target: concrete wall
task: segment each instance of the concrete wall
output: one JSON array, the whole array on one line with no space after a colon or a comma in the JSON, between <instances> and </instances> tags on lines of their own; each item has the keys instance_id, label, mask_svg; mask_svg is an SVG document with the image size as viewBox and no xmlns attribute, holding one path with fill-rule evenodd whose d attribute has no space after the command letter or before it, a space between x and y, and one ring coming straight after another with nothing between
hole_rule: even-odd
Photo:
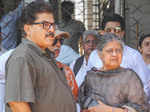
<instances>
[{"instance_id":1,"label":"concrete wall","mask_svg":"<svg viewBox=\"0 0 150 112\"><path fill-rule=\"evenodd\" d=\"M132 47L135 48L137 47L138 40L140 35L142 35L142 33L150 33L150 0L125 0L126 8L125 12L126 24L126 43Z\"/></svg>"}]
</instances>

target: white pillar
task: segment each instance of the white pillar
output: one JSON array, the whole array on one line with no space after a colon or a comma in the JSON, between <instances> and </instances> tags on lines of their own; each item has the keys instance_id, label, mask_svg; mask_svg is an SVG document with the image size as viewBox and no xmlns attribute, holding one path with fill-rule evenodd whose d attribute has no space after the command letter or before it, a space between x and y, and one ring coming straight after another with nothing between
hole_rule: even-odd
<instances>
[{"instance_id":1,"label":"white pillar","mask_svg":"<svg viewBox=\"0 0 150 112\"><path fill-rule=\"evenodd\" d=\"M114 9L115 13L116 13L120 15L121 13L121 0L115 0L115 11Z\"/></svg>"}]
</instances>

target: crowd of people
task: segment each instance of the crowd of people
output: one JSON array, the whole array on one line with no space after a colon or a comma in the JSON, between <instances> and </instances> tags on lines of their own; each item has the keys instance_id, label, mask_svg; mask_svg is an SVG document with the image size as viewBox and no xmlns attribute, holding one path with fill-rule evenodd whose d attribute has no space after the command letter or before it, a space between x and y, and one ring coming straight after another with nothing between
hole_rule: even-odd
<instances>
[{"instance_id":1,"label":"crowd of people","mask_svg":"<svg viewBox=\"0 0 150 112\"><path fill-rule=\"evenodd\" d=\"M0 55L0 112L150 112L150 34L142 35L139 41L138 47L139 51L128 46L122 41L125 34L125 22L124 18L117 14L108 15L104 17L102 24L102 30L98 31L94 30L86 30L83 23L75 20L71 16L73 13L74 4L69 1L62 2L62 21L56 26L54 11L51 4L41 1L34 1L24 7L23 2L19 3L17 8L0 18L0 43L1 48ZM82 39L82 43L84 54L80 56L78 50L78 43L79 39Z\"/></svg>"}]
</instances>

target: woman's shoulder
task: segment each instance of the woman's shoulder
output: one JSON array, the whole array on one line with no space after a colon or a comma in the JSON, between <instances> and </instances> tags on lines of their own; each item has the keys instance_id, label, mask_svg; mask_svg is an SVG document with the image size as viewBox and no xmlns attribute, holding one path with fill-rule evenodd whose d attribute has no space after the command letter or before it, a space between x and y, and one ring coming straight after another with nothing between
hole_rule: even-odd
<instances>
[{"instance_id":1,"label":"woman's shoulder","mask_svg":"<svg viewBox=\"0 0 150 112\"><path fill-rule=\"evenodd\" d=\"M91 77L107 77L111 78L112 77L113 78L114 77L125 80L130 80L131 79L136 80L140 79L138 75L132 70L128 68L119 68L114 70L104 71L99 70L95 68L92 68L89 72L88 70L86 77L90 78Z\"/></svg>"},{"instance_id":2,"label":"woman's shoulder","mask_svg":"<svg viewBox=\"0 0 150 112\"><path fill-rule=\"evenodd\" d=\"M106 71L100 70L94 67L89 71L88 70L87 74L120 74L121 73L130 74L128 75L133 74L137 74L131 69L127 68L123 68L121 67L114 70L110 70Z\"/></svg>"}]
</instances>

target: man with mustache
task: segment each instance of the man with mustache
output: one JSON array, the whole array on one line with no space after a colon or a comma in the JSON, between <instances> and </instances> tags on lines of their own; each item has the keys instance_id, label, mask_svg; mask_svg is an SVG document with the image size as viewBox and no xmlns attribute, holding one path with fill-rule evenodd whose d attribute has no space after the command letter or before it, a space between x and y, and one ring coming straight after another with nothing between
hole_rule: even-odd
<instances>
[{"instance_id":1,"label":"man with mustache","mask_svg":"<svg viewBox=\"0 0 150 112\"><path fill-rule=\"evenodd\" d=\"M64 72L67 80L67 82L70 87L72 91L72 93L76 101L78 94L78 87L76 82L74 73L72 71L68 65L67 67L67 65L60 62L56 60L56 65L57 63L58 69L59 67L61 71ZM51 45L49 48L49 50L54 53L53 54L54 59L56 59L60 53L60 49L63 44L64 40L65 39L66 39L70 38L70 34L66 32L58 30L56 30L55 33L56 33L55 35L55 39L52 47Z\"/></svg>"},{"instance_id":2,"label":"man with mustache","mask_svg":"<svg viewBox=\"0 0 150 112\"><path fill-rule=\"evenodd\" d=\"M75 75L75 77L78 87L80 87L82 83L83 82L87 72L89 70L88 66L87 66L90 53L95 49L97 44L98 38L99 36L97 31L93 30L86 30L88 31L84 31L83 34L83 43L84 55L80 57L74 61L70 64L70 67ZM80 107L77 103L77 112L80 112Z\"/></svg>"},{"instance_id":3,"label":"man with mustache","mask_svg":"<svg viewBox=\"0 0 150 112\"><path fill-rule=\"evenodd\" d=\"M83 34L83 43L84 55L80 57L71 64L70 67L74 73L75 74L77 83L79 87L80 87L80 86L84 80L84 78L86 74L87 71L89 70L87 65L88 63L89 56L92 51L96 48L97 41L99 36L97 31L93 30L86 30L88 31L84 31Z\"/></svg>"},{"instance_id":4,"label":"man with mustache","mask_svg":"<svg viewBox=\"0 0 150 112\"><path fill-rule=\"evenodd\" d=\"M48 52L45 52L46 48L52 47L55 39L55 23L54 18L53 11L50 4L41 1L37 1L31 3L24 9L21 17L20 28L23 32L22 33L24 37L21 44L13 51L7 62L6 67L6 92L5 96L6 104L6 112L63 112L76 112L76 107L74 99L71 90L68 85L65 76L56 65L54 60L51 56L47 57Z\"/></svg>"}]
</instances>

